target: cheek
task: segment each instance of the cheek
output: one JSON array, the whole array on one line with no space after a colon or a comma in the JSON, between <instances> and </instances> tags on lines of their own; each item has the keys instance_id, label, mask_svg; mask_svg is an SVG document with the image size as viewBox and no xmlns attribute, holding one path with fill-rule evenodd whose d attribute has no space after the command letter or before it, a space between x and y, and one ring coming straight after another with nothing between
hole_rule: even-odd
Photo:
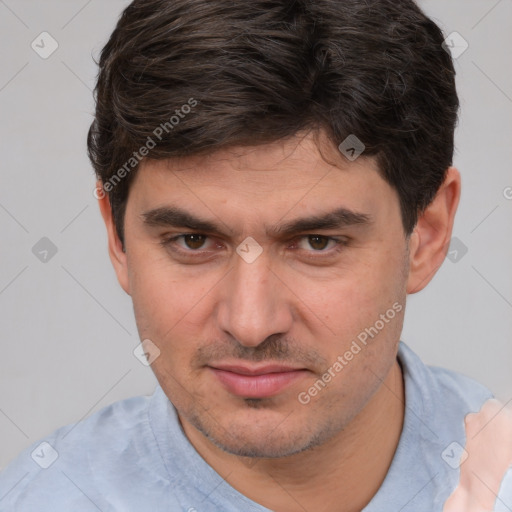
<instances>
[{"instance_id":1,"label":"cheek","mask_svg":"<svg viewBox=\"0 0 512 512\"><path fill-rule=\"evenodd\" d=\"M130 275L130 286L136 319L140 332L148 337L153 336L161 340L165 339L166 335L181 328L181 323L189 317L193 316L196 308L212 286L206 276L204 278L192 276L189 270L180 268L170 263L168 259L156 250L153 255L150 251L131 254L129 259Z\"/></svg>"},{"instance_id":2,"label":"cheek","mask_svg":"<svg viewBox=\"0 0 512 512\"><path fill-rule=\"evenodd\" d=\"M363 260L352 266L341 274L333 276L331 280L320 283L302 283L304 291L309 288L310 292L302 295L305 303L333 332L342 337L353 334L354 330L360 329L372 324L397 301L401 301L405 290L405 282L401 264L396 255L389 255L385 258L378 258Z\"/></svg>"},{"instance_id":3,"label":"cheek","mask_svg":"<svg viewBox=\"0 0 512 512\"><path fill-rule=\"evenodd\" d=\"M168 380L171 387L173 379L182 383L189 382L193 377L190 363L197 351L207 340L208 328L211 322L213 305L210 299L222 276L214 272L210 273L190 268L179 268L168 261L165 257L154 256L152 260L147 252L140 255L132 255L130 261L130 282L134 313L140 339L149 339L160 349L160 355L151 366L158 379Z\"/></svg>"},{"instance_id":4,"label":"cheek","mask_svg":"<svg viewBox=\"0 0 512 512\"><path fill-rule=\"evenodd\" d=\"M405 307L405 285L406 281L403 270L403 259L397 251L374 257L362 258L348 270L329 282L322 283L310 297L310 307L322 321L324 336L315 332L317 339L324 339L323 351L331 365L341 356L343 370L336 374L334 387L354 386L358 387L366 382L375 380L375 374L383 375L388 371L389 362L393 360L401 332Z\"/></svg>"},{"instance_id":5,"label":"cheek","mask_svg":"<svg viewBox=\"0 0 512 512\"><path fill-rule=\"evenodd\" d=\"M193 378L190 367L190 362L199 344L198 337L194 336L190 322L191 310L194 311L195 297L191 290L180 281L169 277L168 273L162 269L158 271L146 269L134 274L132 284L132 296L135 318L140 339L149 339L156 345L159 351L158 357L151 363L151 368L161 386L172 399L174 404L180 408L185 408L189 402L190 398L189 394L192 389Z\"/></svg>"},{"instance_id":6,"label":"cheek","mask_svg":"<svg viewBox=\"0 0 512 512\"><path fill-rule=\"evenodd\" d=\"M398 299L402 297L405 292L407 278L405 270L405 253L401 248L387 247L383 242L370 253L363 267L356 277L350 284L354 290L358 289L358 296L361 308L378 315L385 312Z\"/></svg>"}]
</instances>

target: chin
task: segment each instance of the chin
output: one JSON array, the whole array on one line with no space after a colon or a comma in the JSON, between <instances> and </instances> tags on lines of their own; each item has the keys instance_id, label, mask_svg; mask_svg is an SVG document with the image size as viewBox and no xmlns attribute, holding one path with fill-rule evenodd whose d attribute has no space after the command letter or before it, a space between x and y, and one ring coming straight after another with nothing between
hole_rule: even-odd
<instances>
[{"instance_id":1,"label":"chin","mask_svg":"<svg viewBox=\"0 0 512 512\"><path fill-rule=\"evenodd\" d=\"M280 415L277 419L266 414L258 418L255 410L257 416L250 414L243 419L224 416L222 423L218 423L211 417L207 418L194 416L188 418L189 422L217 447L230 454L242 457L255 458L279 458L288 457L311 449L322 444L331 438L336 433L330 425L316 425L306 428L306 422L296 417L291 421L286 421L294 417L293 412L288 415ZM262 400L251 400L248 406L251 410L263 408Z\"/></svg>"},{"instance_id":2,"label":"chin","mask_svg":"<svg viewBox=\"0 0 512 512\"><path fill-rule=\"evenodd\" d=\"M313 448L316 444L303 440L287 437L287 439L274 439L270 442L264 438L260 438L256 439L245 437L239 440L235 440L231 438L221 439L209 435L208 437L217 447L230 454L241 457L254 458L264 458L268 459L289 457Z\"/></svg>"}]
</instances>

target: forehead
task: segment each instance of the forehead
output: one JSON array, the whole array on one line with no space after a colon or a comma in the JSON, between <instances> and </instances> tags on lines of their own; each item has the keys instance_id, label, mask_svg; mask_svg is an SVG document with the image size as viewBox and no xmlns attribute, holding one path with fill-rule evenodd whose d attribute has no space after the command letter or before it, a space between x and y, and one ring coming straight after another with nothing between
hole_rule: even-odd
<instances>
[{"instance_id":1,"label":"forehead","mask_svg":"<svg viewBox=\"0 0 512 512\"><path fill-rule=\"evenodd\" d=\"M295 212L315 214L341 207L356 211L384 214L394 212L398 206L398 195L380 175L374 158L360 157L352 162L331 147L325 145L321 146L310 136L292 138L259 146L226 148L207 155L182 157L165 160L147 160L142 163L132 185L131 198L139 211L168 205L197 210L204 214L219 214L223 211L256 223L265 218L281 219Z\"/></svg>"}]
</instances>

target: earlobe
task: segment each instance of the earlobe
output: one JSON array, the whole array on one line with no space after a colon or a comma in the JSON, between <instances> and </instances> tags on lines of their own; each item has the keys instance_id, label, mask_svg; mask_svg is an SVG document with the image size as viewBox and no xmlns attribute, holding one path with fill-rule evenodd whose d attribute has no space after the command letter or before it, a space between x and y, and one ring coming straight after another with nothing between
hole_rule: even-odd
<instances>
[{"instance_id":1,"label":"earlobe","mask_svg":"<svg viewBox=\"0 0 512 512\"><path fill-rule=\"evenodd\" d=\"M447 171L446 177L432 202L419 217L417 224L409 240L409 276L407 284L407 293L415 293L423 289L431 280L443 262L446 255L451 237L455 215L460 198L461 182L460 174L456 168L450 167Z\"/></svg>"},{"instance_id":2,"label":"earlobe","mask_svg":"<svg viewBox=\"0 0 512 512\"><path fill-rule=\"evenodd\" d=\"M115 226L110 203L109 196L103 192L102 183L99 179L97 182L97 190L101 190L103 193L97 195L99 208L107 229L109 255L119 282L124 291L128 294L130 294L128 273L127 256L123 249L123 245L119 237Z\"/></svg>"}]
</instances>

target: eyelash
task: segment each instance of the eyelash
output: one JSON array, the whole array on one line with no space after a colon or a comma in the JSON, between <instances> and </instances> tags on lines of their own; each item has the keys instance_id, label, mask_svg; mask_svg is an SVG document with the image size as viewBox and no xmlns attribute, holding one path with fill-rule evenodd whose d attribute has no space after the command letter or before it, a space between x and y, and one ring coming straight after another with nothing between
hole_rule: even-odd
<instances>
[{"instance_id":1,"label":"eyelash","mask_svg":"<svg viewBox=\"0 0 512 512\"><path fill-rule=\"evenodd\" d=\"M209 239L208 235L203 235L200 233L185 233L162 239L159 244L164 248L172 250L174 252L180 255L193 258L198 257L204 257L205 250L197 249L198 250L178 248L175 245L178 240L191 235L201 235L206 237L205 243ZM325 239L328 242L335 242L335 246L329 250L307 251L306 252L310 253L307 257L311 259L318 259L324 256L330 256L338 249L347 245L348 240L325 235L311 234L296 237L293 241L294 242L309 238L310 237L317 237ZM313 256L315 253L318 255Z\"/></svg>"}]
</instances>

